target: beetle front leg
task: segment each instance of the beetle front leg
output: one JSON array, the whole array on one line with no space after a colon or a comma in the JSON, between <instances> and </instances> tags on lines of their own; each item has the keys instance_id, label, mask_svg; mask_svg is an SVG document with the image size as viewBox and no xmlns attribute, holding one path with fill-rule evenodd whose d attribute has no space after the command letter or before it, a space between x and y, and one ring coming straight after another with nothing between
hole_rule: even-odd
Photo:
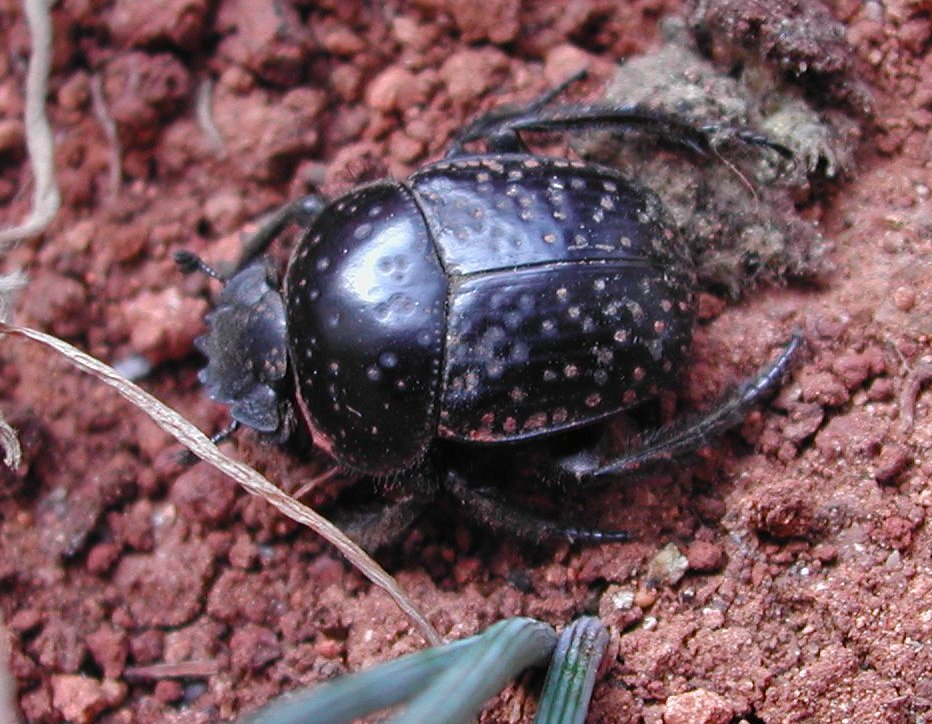
<instances>
[{"instance_id":1,"label":"beetle front leg","mask_svg":"<svg viewBox=\"0 0 932 724\"><path fill-rule=\"evenodd\" d=\"M265 251L271 243L288 225L293 223L302 227L308 226L323 210L327 203L324 197L316 193L312 193L285 204L270 213L256 231L248 237L243 246L243 251L233 273L242 269L254 259Z\"/></svg>"},{"instance_id":2,"label":"beetle front leg","mask_svg":"<svg viewBox=\"0 0 932 724\"><path fill-rule=\"evenodd\" d=\"M551 89L545 92L525 106L507 106L496 108L477 117L455 136L445 156L450 158L465 154L464 143L481 139L487 140L488 151L495 153L528 153L527 147L516 132L509 127L509 120L526 117L538 113L553 100L564 92L572 85L586 78L588 74L587 69L582 69Z\"/></svg>"},{"instance_id":3,"label":"beetle front leg","mask_svg":"<svg viewBox=\"0 0 932 724\"><path fill-rule=\"evenodd\" d=\"M678 459L695 451L704 445L712 438L739 424L753 407L774 390L790 367L803 343L802 334L796 331L780 355L753 378L726 395L708 411L697 418L691 418L647 436L645 444L607 463L598 461L594 455L584 453L565 457L557 462L561 470L579 482L591 481L605 476L635 473L649 466Z\"/></svg>"}]
</instances>

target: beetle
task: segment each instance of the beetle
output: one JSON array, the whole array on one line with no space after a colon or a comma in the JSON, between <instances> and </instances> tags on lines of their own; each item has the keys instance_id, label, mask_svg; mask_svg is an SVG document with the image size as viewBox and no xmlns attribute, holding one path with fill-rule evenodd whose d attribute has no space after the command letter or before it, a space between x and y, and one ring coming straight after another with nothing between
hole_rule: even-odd
<instances>
[{"instance_id":1,"label":"beetle","mask_svg":"<svg viewBox=\"0 0 932 724\"><path fill-rule=\"evenodd\" d=\"M636 106L548 105L574 78L527 106L492 110L459 132L445 158L429 164L402 181L386 180L362 185L329 202L315 193L285 206L261 228L234 273L225 279L189 251L175 254L184 271L200 270L225 282L198 345L209 361L199 375L211 399L229 405L233 424L218 440L240 423L283 441L302 429L345 470L392 481L403 494L377 521L349 526L370 549L394 537L445 487L474 518L522 537L538 540L556 535L592 541L624 540L626 532L581 529L538 518L480 490L471 479L483 453L511 454L537 442L588 429L671 388L688 354L696 314L696 277L689 249L657 196L618 171L586 161L531 153L520 134L591 128L647 132L662 142L709 158L722 135L789 156L787 149L747 130L696 126L682 118ZM554 457L547 478L578 486L683 455L742 420L750 408L777 385L801 344L796 334L775 360L704 414L655 434L642 446L605 461L590 448ZM281 281L261 252L293 221L303 228ZM484 140L486 149L470 153L467 143Z\"/></svg>"}]
</instances>

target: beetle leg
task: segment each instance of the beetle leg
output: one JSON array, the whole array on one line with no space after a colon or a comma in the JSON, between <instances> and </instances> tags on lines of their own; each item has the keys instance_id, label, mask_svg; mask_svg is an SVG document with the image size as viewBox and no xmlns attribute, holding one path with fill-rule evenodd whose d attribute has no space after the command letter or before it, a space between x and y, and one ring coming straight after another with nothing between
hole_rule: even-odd
<instances>
[{"instance_id":1,"label":"beetle leg","mask_svg":"<svg viewBox=\"0 0 932 724\"><path fill-rule=\"evenodd\" d=\"M458 472L450 471L445 478L445 487L456 498L465 514L471 517L476 522L497 532L514 536L533 543L541 543L561 538L572 542L623 542L631 539L631 535L624 531L614 531L568 526L539 516L511 505L490 494L481 492L468 484L465 478Z\"/></svg>"},{"instance_id":2,"label":"beetle leg","mask_svg":"<svg viewBox=\"0 0 932 724\"><path fill-rule=\"evenodd\" d=\"M398 542L431 501L431 496L421 495L412 495L376 510L355 512L338 516L334 522L346 535L368 552L373 552L381 548Z\"/></svg>"},{"instance_id":3,"label":"beetle leg","mask_svg":"<svg viewBox=\"0 0 932 724\"><path fill-rule=\"evenodd\" d=\"M467 142L486 138L489 151L495 153L527 153L528 149L516 132L508 127L508 120L514 118L522 118L541 111L548 104L574 84L586 78L588 74L587 69L581 69L525 106L501 106L478 116L455 136L446 154L446 159L465 154L463 146Z\"/></svg>"},{"instance_id":4,"label":"beetle leg","mask_svg":"<svg viewBox=\"0 0 932 724\"><path fill-rule=\"evenodd\" d=\"M429 456L414 467L387 478L377 478L374 483L385 492L395 492L396 499L378 508L367 507L338 513L334 521L348 536L369 552L398 542L415 521L435 499L438 489L436 468Z\"/></svg>"},{"instance_id":5,"label":"beetle leg","mask_svg":"<svg viewBox=\"0 0 932 724\"><path fill-rule=\"evenodd\" d=\"M242 254L235 268L234 273L242 269L258 256L264 252L275 238L291 223L304 227L310 224L326 206L326 200L320 195L315 193L304 196L283 205L269 214L264 220L259 228L244 241Z\"/></svg>"},{"instance_id":6,"label":"beetle leg","mask_svg":"<svg viewBox=\"0 0 932 724\"><path fill-rule=\"evenodd\" d=\"M790 367L803 342L802 336L797 330L779 356L754 377L726 395L708 411L697 418L691 418L648 436L643 445L607 463L598 463L593 456L579 455L564 458L558 463L565 472L580 482L591 480L604 476L634 473L649 465L674 460L697 450L713 438L740 423L754 405L773 391Z\"/></svg>"},{"instance_id":7,"label":"beetle leg","mask_svg":"<svg viewBox=\"0 0 932 724\"><path fill-rule=\"evenodd\" d=\"M457 138L451 152L459 152L464 144L471 141L497 136L505 132L548 132L588 130L603 130L617 132L635 130L649 133L665 143L687 149L701 156L714 155L719 142L732 139L747 144L768 148L789 159L793 158L792 152L784 146L750 130L710 124L699 126L680 116L636 105L626 106L614 106L602 104L571 104L548 109L531 106L522 112L492 113L482 116L467 127Z\"/></svg>"},{"instance_id":8,"label":"beetle leg","mask_svg":"<svg viewBox=\"0 0 932 724\"><path fill-rule=\"evenodd\" d=\"M258 229L244 241L242 255L230 275L225 276L216 271L197 255L187 250L179 250L173 253L174 260L184 274L188 274L198 271L223 283L247 266L253 260L267 249L273 240L291 223L303 226L309 226L325 207L327 201L318 194L310 194L283 205L269 214Z\"/></svg>"}]
</instances>

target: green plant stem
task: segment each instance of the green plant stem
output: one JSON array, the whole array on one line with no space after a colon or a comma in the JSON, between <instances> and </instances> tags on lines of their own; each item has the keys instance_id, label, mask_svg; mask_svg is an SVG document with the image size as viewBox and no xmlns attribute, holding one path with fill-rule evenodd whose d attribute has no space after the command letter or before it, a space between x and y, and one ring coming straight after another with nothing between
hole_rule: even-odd
<instances>
[{"instance_id":1,"label":"green plant stem","mask_svg":"<svg viewBox=\"0 0 932 724\"><path fill-rule=\"evenodd\" d=\"M609 633L599 619L592 617L582 617L564 630L557 644L545 682L535 724L583 724L587 714L596 676L608 645Z\"/></svg>"}]
</instances>

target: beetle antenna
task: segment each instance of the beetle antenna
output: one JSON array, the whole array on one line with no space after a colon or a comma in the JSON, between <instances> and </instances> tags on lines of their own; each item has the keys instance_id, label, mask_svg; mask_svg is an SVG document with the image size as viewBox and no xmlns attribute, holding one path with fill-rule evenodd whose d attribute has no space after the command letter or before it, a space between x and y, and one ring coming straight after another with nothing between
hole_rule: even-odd
<instances>
[{"instance_id":1,"label":"beetle antenna","mask_svg":"<svg viewBox=\"0 0 932 724\"><path fill-rule=\"evenodd\" d=\"M174 260L182 272L187 275L195 272L199 272L224 284L228 280L209 265L199 256L187 250L176 250L173 255Z\"/></svg>"},{"instance_id":2,"label":"beetle antenna","mask_svg":"<svg viewBox=\"0 0 932 724\"><path fill-rule=\"evenodd\" d=\"M211 435L210 440L212 444L217 445L229 439L240 428L240 422L234 419L224 428ZM185 449L178 454L177 461L180 464L187 467L197 462L197 456L189 449Z\"/></svg>"}]
</instances>

